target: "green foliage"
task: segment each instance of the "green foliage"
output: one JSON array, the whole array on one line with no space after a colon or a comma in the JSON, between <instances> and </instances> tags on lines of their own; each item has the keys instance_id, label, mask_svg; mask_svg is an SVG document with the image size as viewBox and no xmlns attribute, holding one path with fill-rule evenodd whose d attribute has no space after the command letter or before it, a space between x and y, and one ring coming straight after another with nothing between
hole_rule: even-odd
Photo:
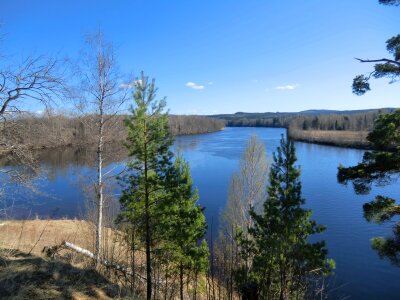
<instances>
[{"instance_id":1,"label":"green foliage","mask_svg":"<svg viewBox=\"0 0 400 300\"><path fill-rule=\"evenodd\" d=\"M207 226L203 211L204 209L197 204L199 198L197 191L193 189L193 184L188 163L178 154L175 160L173 169L169 177L168 188L170 192L170 196L168 201L164 207L164 229L166 237L170 244L170 249L179 265L182 270L188 273L192 271L202 272L205 271L208 265L208 259L209 253L207 244L204 240L199 246L198 241L203 238L206 232Z\"/></svg>"},{"instance_id":2,"label":"green foliage","mask_svg":"<svg viewBox=\"0 0 400 300\"><path fill-rule=\"evenodd\" d=\"M352 182L356 193L361 194L366 194L370 192L372 184L385 185L392 182L397 179L394 175L400 173L400 110L395 111L387 114L381 114L376 121L373 130L368 136L368 140L374 145L377 150L373 151L369 151L364 154L362 162L355 166L349 167L339 166L337 178L340 183L345 184ZM400 206L395 204L395 200L387 197L377 196L376 199L364 205L364 217L369 221L380 223L389 220L394 216L400 214ZM372 239L372 246L378 253L380 257L386 256L395 264L400 266L399 261L400 248L399 225L397 225L394 238L376 238Z\"/></svg>"},{"instance_id":3,"label":"green foliage","mask_svg":"<svg viewBox=\"0 0 400 300\"><path fill-rule=\"evenodd\" d=\"M164 238L165 204L168 200L169 195L166 185L172 165L172 153L169 149L172 143L172 139L168 129L168 114L163 112L166 104L164 99L159 101L155 100L156 91L154 78L151 83L143 73L140 79L135 81L134 99L135 105L130 109L131 115L125 122L128 129L128 136L126 144L130 156L134 159L127 164L128 170L125 176L120 179L124 189L120 199L121 209L118 221L127 221L137 230L140 240L144 246L146 255L147 299L152 299L152 269L154 262L154 257L162 252Z\"/></svg>"},{"instance_id":4,"label":"green foliage","mask_svg":"<svg viewBox=\"0 0 400 300\"><path fill-rule=\"evenodd\" d=\"M362 95L368 91L370 91L370 85L368 81L370 79L364 75L357 75L353 80L352 89L354 94L358 95Z\"/></svg>"},{"instance_id":5,"label":"green foliage","mask_svg":"<svg viewBox=\"0 0 400 300\"><path fill-rule=\"evenodd\" d=\"M393 54L396 61L399 60L400 60L400 35L396 35L398 36L393 37L387 41L387 49L389 53ZM398 3L400 4L400 0Z\"/></svg>"},{"instance_id":6,"label":"green foliage","mask_svg":"<svg viewBox=\"0 0 400 300\"><path fill-rule=\"evenodd\" d=\"M400 5L400 0L379 0L379 3L385 5Z\"/></svg>"},{"instance_id":7,"label":"green foliage","mask_svg":"<svg viewBox=\"0 0 400 300\"><path fill-rule=\"evenodd\" d=\"M371 244L373 249L376 250L380 258L388 258L391 262L393 264L400 267L400 225L398 223L393 231L393 237L390 238L378 237L371 239Z\"/></svg>"},{"instance_id":8,"label":"green foliage","mask_svg":"<svg viewBox=\"0 0 400 300\"><path fill-rule=\"evenodd\" d=\"M369 222L373 222L380 223L389 220L395 214L400 211L399 206L395 204L395 200L390 198L378 195L373 201L363 204L364 216Z\"/></svg>"},{"instance_id":9,"label":"green foliage","mask_svg":"<svg viewBox=\"0 0 400 300\"><path fill-rule=\"evenodd\" d=\"M372 132L368 136L368 140L375 145L378 149L385 150L395 149L400 147L400 109L392 113L388 114L381 114L375 122L374 128Z\"/></svg>"},{"instance_id":10,"label":"green foliage","mask_svg":"<svg viewBox=\"0 0 400 300\"><path fill-rule=\"evenodd\" d=\"M162 217L161 210L163 201L167 201L168 197L165 188L168 173L172 166L171 160L173 156L169 149L172 143L172 139L168 130L168 116L163 111L165 107L165 99L158 101L154 100L156 91L154 80L150 82L142 73L141 81L136 81L134 96L135 106L130 108L131 116L127 118L125 123L128 128L128 137L125 144L133 160L127 164L129 172L121 179L121 183L125 189L120 200L121 204L120 220L126 220L143 229L142 233L144 236L146 231L145 226L146 218L150 217L153 239L158 231Z\"/></svg>"},{"instance_id":11,"label":"green foliage","mask_svg":"<svg viewBox=\"0 0 400 300\"><path fill-rule=\"evenodd\" d=\"M361 194L365 194L369 193L372 183L387 184L392 181L392 175L400 172L400 109L388 114L381 114L376 121L372 132L368 135L368 139L374 146L378 150L365 152L362 162L355 166L346 168L339 165L338 176L338 182L345 184L351 181L357 193Z\"/></svg>"},{"instance_id":12,"label":"green foliage","mask_svg":"<svg viewBox=\"0 0 400 300\"><path fill-rule=\"evenodd\" d=\"M294 165L297 160L293 141L283 139L274 156L274 162L271 168L269 178L268 196L263 206L263 213L257 214L253 209L251 213L254 223L253 227L249 230L250 236L249 240L239 233L237 238L241 249L241 255L254 257L249 271L242 268L238 270L236 278L239 287L243 293L254 293L255 288L261 298L268 299L280 298L287 299L302 295L306 291L308 281L311 277L329 274L334 267L334 261L327 259L327 251L324 241L309 243L309 237L314 234L322 232L326 229L311 219L311 211L302 207L305 202L301 195L300 169Z\"/></svg>"},{"instance_id":13,"label":"green foliage","mask_svg":"<svg viewBox=\"0 0 400 300\"><path fill-rule=\"evenodd\" d=\"M396 82L400 77L400 35L398 35L393 37L386 41L387 46L386 47L389 53L393 55L392 59L387 58L371 60L367 60L359 59L362 63L376 63L374 66L374 70L367 75L359 75L354 78L352 88L354 94L358 95L362 95L370 90L369 80L371 76L377 79L385 77L391 79L390 83Z\"/></svg>"},{"instance_id":14,"label":"green foliage","mask_svg":"<svg viewBox=\"0 0 400 300\"><path fill-rule=\"evenodd\" d=\"M398 35L393 37L386 41L387 46L386 47L388 52L393 55L393 59L387 59L387 58L371 60L364 60L360 59L361 62L369 62L367 63L377 62L374 67L374 71L371 72L368 76L360 75L356 76L353 81L353 93L357 95L362 95L370 90L369 81L370 77L378 78L387 77L391 79L390 83L397 81L400 77L400 35ZM396 6L400 5L400 0L379 0L379 3L385 5L392 5Z\"/></svg>"},{"instance_id":15,"label":"green foliage","mask_svg":"<svg viewBox=\"0 0 400 300\"><path fill-rule=\"evenodd\" d=\"M160 270L172 271L181 275L181 279L191 271L197 274L204 272L208 265L208 247L205 241L199 244L199 240L203 238L207 228L203 210L197 203L199 194L193 188L189 165L179 154L173 162L173 154L170 150L173 141L168 126L168 114L164 112L165 106L165 99L155 100L156 92L154 80L150 81L142 74L141 78L135 82L134 98L135 106L130 109L132 115L125 121L128 128L128 137L125 144L133 158L127 165L128 171L119 179L124 189L120 200L121 204L121 210L118 222L129 222L136 232L139 243L132 245L137 249L146 249L147 295L148 300L152 297L152 269L156 267ZM181 290L184 285L181 280Z\"/></svg>"}]
</instances>

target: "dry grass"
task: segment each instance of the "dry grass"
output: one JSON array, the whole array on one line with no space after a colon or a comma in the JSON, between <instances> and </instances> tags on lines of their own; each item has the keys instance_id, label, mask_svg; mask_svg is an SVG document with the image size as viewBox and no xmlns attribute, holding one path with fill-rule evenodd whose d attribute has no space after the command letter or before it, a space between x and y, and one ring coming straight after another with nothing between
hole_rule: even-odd
<instances>
[{"instance_id":1,"label":"dry grass","mask_svg":"<svg viewBox=\"0 0 400 300\"><path fill-rule=\"evenodd\" d=\"M122 290L113 278L95 271L91 260L67 250L62 250L58 259L50 260L41 253L45 246L60 245L62 241L66 240L93 252L95 226L87 221L75 220L30 220L28 221L0 221L0 299L4 295L8 299L113 299L121 297ZM105 235L110 239L117 235L110 229L105 229ZM110 242L109 248L119 244Z\"/></svg>"},{"instance_id":2,"label":"dry grass","mask_svg":"<svg viewBox=\"0 0 400 300\"><path fill-rule=\"evenodd\" d=\"M33 254L40 254L44 246L51 246L60 244L64 240L69 241L89 250L92 250L93 240L93 234L94 226L85 221L77 220L30 220L28 221L6 221L0 222L0 248L14 249Z\"/></svg>"},{"instance_id":3,"label":"dry grass","mask_svg":"<svg viewBox=\"0 0 400 300\"><path fill-rule=\"evenodd\" d=\"M67 249L59 251L56 259L52 260L42 255L42 249L46 246L60 245L64 239L93 252L95 226L89 222L78 220L30 220L28 221L0 221L0 298L7 294L6 299L112 299L117 299L125 295L130 287L130 279L108 269L104 268L97 272L93 269L93 261L81 255ZM108 228L104 230L107 242L103 243L103 253L108 261L127 266L132 266L132 260L131 253L121 233ZM177 290L178 279L170 278L166 286L161 279L157 299L167 290L171 299L178 299ZM212 289L204 275L199 275L197 299L207 299L207 290ZM135 254L135 271L140 274L145 275L144 252L139 250ZM143 294L145 286L141 280L136 280L135 293ZM215 279L214 284L215 291L227 292ZM192 285L189 281L186 287L188 292L192 290Z\"/></svg>"},{"instance_id":4,"label":"dry grass","mask_svg":"<svg viewBox=\"0 0 400 300\"><path fill-rule=\"evenodd\" d=\"M370 144L366 138L369 132L363 131L334 131L328 130L298 130L289 128L289 136L295 140L307 142L324 144L345 147L366 148L370 148Z\"/></svg>"}]
</instances>

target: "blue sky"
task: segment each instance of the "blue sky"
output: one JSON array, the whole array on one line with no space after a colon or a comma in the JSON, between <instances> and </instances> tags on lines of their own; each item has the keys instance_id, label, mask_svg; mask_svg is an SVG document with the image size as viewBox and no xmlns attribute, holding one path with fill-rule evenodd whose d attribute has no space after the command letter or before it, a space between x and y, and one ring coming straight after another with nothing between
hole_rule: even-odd
<instances>
[{"instance_id":1,"label":"blue sky","mask_svg":"<svg viewBox=\"0 0 400 300\"><path fill-rule=\"evenodd\" d=\"M0 13L0 20L7 35L2 46L3 50L18 57L31 52L65 55L76 57L83 43L83 35L101 28L117 48L120 66L123 71L136 74L143 70L150 76L156 78L160 96L166 96L171 113L192 114L232 113L239 111L257 112L274 111L296 111L308 109L356 109L386 107L398 107L400 102L400 83L390 85L386 79L375 80L371 82L372 91L359 98L351 94L351 84L353 76L370 71L372 66L358 63L353 57L370 58L380 58L387 55L384 41L400 32L400 7L381 6L377 0L315 0L213 1L209 0L185 1L102 1L76 0L62 1L14 1L3 1Z\"/></svg>"}]
</instances>

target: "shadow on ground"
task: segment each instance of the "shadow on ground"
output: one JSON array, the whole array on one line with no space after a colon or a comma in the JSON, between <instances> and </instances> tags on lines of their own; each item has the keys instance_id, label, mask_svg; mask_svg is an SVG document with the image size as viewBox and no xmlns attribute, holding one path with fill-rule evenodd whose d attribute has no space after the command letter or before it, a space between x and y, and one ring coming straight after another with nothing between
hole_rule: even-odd
<instances>
[{"instance_id":1,"label":"shadow on ground","mask_svg":"<svg viewBox=\"0 0 400 300\"><path fill-rule=\"evenodd\" d=\"M60 260L52 260L31 255L17 251L5 250L0 250L0 298L3 299L117 299L125 298L125 295L118 285L112 283L99 273L92 269L80 269Z\"/></svg>"}]
</instances>

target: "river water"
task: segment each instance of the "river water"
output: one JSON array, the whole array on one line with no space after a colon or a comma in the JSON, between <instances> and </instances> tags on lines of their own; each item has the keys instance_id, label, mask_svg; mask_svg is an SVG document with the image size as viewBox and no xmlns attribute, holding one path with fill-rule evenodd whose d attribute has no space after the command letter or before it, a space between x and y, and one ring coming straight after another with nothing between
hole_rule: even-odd
<instances>
[{"instance_id":1,"label":"river water","mask_svg":"<svg viewBox=\"0 0 400 300\"><path fill-rule=\"evenodd\" d=\"M303 143L297 142L296 147L298 163L301 167L301 177L306 207L311 208L316 221L327 226L327 231L319 236L326 241L330 257L336 261L335 274L329 281L333 299L347 297L351 299L400 299L400 268L393 265L386 259L381 259L370 245L370 238L377 236L391 236L393 226L398 218L382 224L368 223L363 216L362 205L380 194L400 199L400 186L398 182L382 187L373 187L369 195L356 195L351 185L345 186L338 183L336 178L337 168L340 163L346 166L354 165L361 160L364 151ZM273 128L227 128L219 132L207 134L177 137L174 146L175 150L179 147L185 158L189 161L194 183L199 190L200 204L206 208L205 212L210 228L216 229L220 210L226 202L229 179L238 168L240 159L250 135L256 134L265 144L269 159L278 145L281 135L285 133L285 129ZM9 213L18 218L31 218L37 215L41 217L83 217L85 209L85 194L82 187L94 178L95 171L93 162L94 152L66 149L41 153L42 174L30 181L37 192L6 181L5 198L15 208ZM110 151L113 153L107 162L106 171L113 175L121 171L127 160L125 151ZM118 197L119 189L117 185L111 187L110 191Z\"/></svg>"}]
</instances>

